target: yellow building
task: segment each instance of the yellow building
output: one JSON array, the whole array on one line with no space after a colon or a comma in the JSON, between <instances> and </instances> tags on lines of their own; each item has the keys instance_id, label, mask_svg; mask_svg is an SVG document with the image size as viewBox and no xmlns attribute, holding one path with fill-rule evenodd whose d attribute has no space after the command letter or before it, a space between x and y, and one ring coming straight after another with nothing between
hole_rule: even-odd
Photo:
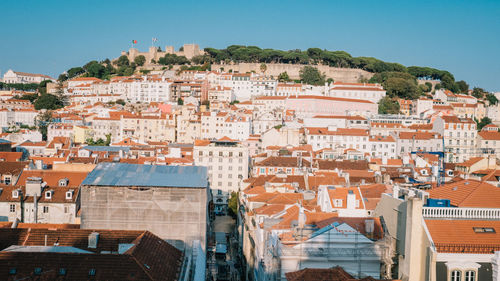
<instances>
[{"instance_id":1,"label":"yellow building","mask_svg":"<svg viewBox=\"0 0 500 281\"><path fill-rule=\"evenodd\" d=\"M85 143L87 139L92 139L93 137L93 131L90 127L84 126L73 126L73 142L76 143Z\"/></svg>"}]
</instances>

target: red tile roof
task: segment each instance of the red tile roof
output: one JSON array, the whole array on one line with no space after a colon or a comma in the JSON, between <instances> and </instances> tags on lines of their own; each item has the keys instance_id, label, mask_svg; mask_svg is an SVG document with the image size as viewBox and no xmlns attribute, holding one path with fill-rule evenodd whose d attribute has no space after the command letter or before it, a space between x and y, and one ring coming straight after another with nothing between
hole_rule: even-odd
<instances>
[{"instance_id":1,"label":"red tile roof","mask_svg":"<svg viewBox=\"0 0 500 281\"><path fill-rule=\"evenodd\" d=\"M425 222L438 252L451 253L464 253L487 254L492 254L496 251L500 251L500 220L452 220L426 219ZM492 228L494 232L476 232L474 228L480 229L485 228Z\"/></svg>"}]
</instances>

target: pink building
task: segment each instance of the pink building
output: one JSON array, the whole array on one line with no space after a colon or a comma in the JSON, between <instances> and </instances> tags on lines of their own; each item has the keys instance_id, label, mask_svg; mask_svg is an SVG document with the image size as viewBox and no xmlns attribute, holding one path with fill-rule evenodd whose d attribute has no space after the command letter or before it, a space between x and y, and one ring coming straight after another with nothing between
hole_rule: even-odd
<instances>
[{"instance_id":1,"label":"pink building","mask_svg":"<svg viewBox=\"0 0 500 281\"><path fill-rule=\"evenodd\" d=\"M361 115L365 116L371 114L377 114L378 110L378 105L370 101L342 98L319 96L289 96L285 102L285 108L288 110L294 110L297 116L304 118L305 117L312 117L316 115Z\"/></svg>"}]
</instances>

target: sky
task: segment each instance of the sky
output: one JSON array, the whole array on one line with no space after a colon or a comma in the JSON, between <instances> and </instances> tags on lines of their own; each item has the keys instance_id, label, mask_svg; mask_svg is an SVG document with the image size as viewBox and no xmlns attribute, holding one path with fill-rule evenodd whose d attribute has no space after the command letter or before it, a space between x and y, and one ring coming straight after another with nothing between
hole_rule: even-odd
<instances>
[{"instance_id":1,"label":"sky","mask_svg":"<svg viewBox=\"0 0 500 281\"><path fill-rule=\"evenodd\" d=\"M275 1L203 0L162 1L94 0L66 1L44 0L0 0L0 75L9 69L17 71L48 74L56 78L59 74L72 67L81 66L89 61L117 58L121 51L130 49L132 40L138 40L136 47L145 52L151 45L151 37L159 38L157 44L163 48L171 45L177 48L186 43L197 43L202 47L224 48L233 44L248 45L287 50L315 47L331 50L343 50L354 56L368 56L391 62L397 62L407 66L427 66L450 71L457 80L465 80L472 87L478 86L493 92L500 91L500 0L400 1L368 0L306 0L302 1L288 0Z\"/></svg>"}]
</instances>

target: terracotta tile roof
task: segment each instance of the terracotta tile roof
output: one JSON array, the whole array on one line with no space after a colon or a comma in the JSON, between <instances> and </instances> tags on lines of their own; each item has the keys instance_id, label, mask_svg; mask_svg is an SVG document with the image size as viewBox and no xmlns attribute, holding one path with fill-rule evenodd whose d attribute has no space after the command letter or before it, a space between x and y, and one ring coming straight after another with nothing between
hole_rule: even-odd
<instances>
[{"instance_id":1,"label":"terracotta tile roof","mask_svg":"<svg viewBox=\"0 0 500 281\"><path fill-rule=\"evenodd\" d=\"M399 135L399 139L411 139L415 138L417 140L429 140L435 138L441 138L440 134L431 132L400 132Z\"/></svg>"},{"instance_id":2,"label":"terracotta tile roof","mask_svg":"<svg viewBox=\"0 0 500 281\"><path fill-rule=\"evenodd\" d=\"M28 166L29 162L12 162L0 161L0 175L8 174L13 175L18 175L22 172L24 168Z\"/></svg>"},{"instance_id":3,"label":"terracotta tile roof","mask_svg":"<svg viewBox=\"0 0 500 281\"><path fill-rule=\"evenodd\" d=\"M292 222L298 221L299 211L299 206L293 205L287 209L285 214L281 218L282 220L277 224L271 227L273 229L292 229ZM325 220L334 218L338 216L337 213L333 213L315 212L317 211L312 212L305 209L306 220L305 224L307 225L316 226L320 222Z\"/></svg>"},{"instance_id":4,"label":"terracotta tile roof","mask_svg":"<svg viewBox=\"0 0 500 281\"><path fill-rule=\"evenodd\" d=\"M31 177L38 177L42 179L42 182L46 182L48 187L54 188L59 187L59 180L64 179L69 179L66 186L72 188L78 188L83 181L87 177L88 172L69 172L65 171L43 170L27 170L23 171L16 184L17 187L25 186L26 180Z\"/></svg>"},{"instance_id":5,"label":"terracotta tile roof","mask_svg":"<svg viewBox=\"0 0 500 281\"><path fill-rule=\"evenodd\" d=\"M462 163L457 163L456 165L459 167L470 167L475 164L484 159L486 158L480 157L473 157L467 160Z\"/></svg>"},{"instance_id":6,"label":"terracotta tile roof","mask_svg":"<svg viewBox=\"0 0 500 281\"><path fill-rule=\"evenodd\" d=\"M472 119L468 118L460 118L456 116L452 115L453 116L441 116L441 117L445 122L446 123L466 123L475 124L475 123Z\"/></svg>"},{"instance_id":7,"label":"terracotta tile roof","mask_svg":"<svg viewBox=\"0 0 500 281\"><path fill-rule=\"evenodd\" d=\"M438 252L455 253L462 253L493 254L494 251L500 251L500 220L452 220L426 219L425 222ZM480 229L485 228L493 228L494 232L476 232L474 228Z\"/></svg>"},{"instance_id":8,"label":"terracotta tile roof","mask_svg":"<svg viewBox=\"0 0 500 281\"><path fill-rule=\"evenodd\" d=\"M384 237L384 231L379 217L337 217L333 218L327 219L321 221L317 223L317 228L322 228L335 222L340 224L345 223L355 229L362 234L366 236L371 236L370 238L375 239L373 240L378 240ZM365 221L368 220L374 220L374 233L370 234L366 232Z\"/></svg>"},{"instance_id":9,"label":"terracotta tile roof","mask_svg":"<svg viewBox=\"0 0 500 281\"><path fill-rule=\"evenodd\" d=\"M9 229L1 228L0 233L0 243L3 249L12 245L29 246L36 246L50 245L68 246L92 252L91 254L84 254L44 252L0 252L0 279L5 280L14 277L18 279L27 278L33 275L34 270L37 266L42 269L42 273L37 280L57 280L60 268L66 268L65 280L86 280L90 279L103 280L177 280L179 276L183 257L182 252L161 239L146 231L122 231L71 229L60 229L56 230L42 229ZM93 232L99 233L97 248L88 248L88 235ZM121 254L101 254L102 251L118 252L119 244L132 244L130 249ZM10 268L16 268L16 274L8 276ZM90 269L95 270L95 277L89 276Z\"/></svg>"},{"instance_id":10,"label":"terracotta tile roof","mask_svg":"<svg viewBox=\"0 0 500 281\"><path fill-rule=\"evenodd\" d=\"M336 168L340 170L368 170L369 168L368 161L364 160L346 160L342 161L330 160L316 159L318 160L315 160L314 166L318 168L320 170L335 170Z\"/></svg>"},{"instance_id":11,"label":"terracotta tile roof","mask_svg":"<svg viewBox=\"0 0 500 281\"><path fill-rule=\"evenodd\" d=\"M271 156L259 162L254 164L255 167L299 167L299 158L297 157L283 157ZM306 167L310 166L310 162L306 159L302 159L302 166L306 166Z\"/></svg>"},{"instance_id":12,"label":"terracotta tile roof","mask_svg":"<svg viewBox=\"0 0 500 281\"><path fill-rule=\"evenodd\" d=\"M326 135L357 136L369 136L369 131L364 129L346 128L339 128L338 127L336 131L329 131L328 128L306 128L307 134L308 135Z\"/></svg>"},{"instance_id":13,"label":"terracotta tile roof","mask_svg":"<svg viewBox=\"0 0 500 281\"><path fill-rule=\"evenodd\" d=\"M488 183L469 179L442 185L439 187L431 189L429 193L430 198L439 199L450 199L452 205L458 207L469 207L492 208L500 208L500 189Z\"/></svg>"},{"instance_id":14,"label":"terracotta tile roof","mask_svg":"<svg viewBox=\"0 0 500 281\"><path fill-rule=\"evenodd\" d=\"M500 132L496 131L480 131L479 133L478 131L478 136L479 136L484 140L499 140L500 142Z\"/></svg>"},{"instance_id":15,"label":"terracotta tile roof","mask_svg":"<svg viewBox=\"0 0 500 281\"><path fill-rule=\"evenodd\" d=\"M0 152L0 161L13 162L20 161L22 158L22 152Z\"/></svg>"},{"instance_id":16,"label":"terracotta tile roof","mask_svg":"<svg viewBox=\"0 0 500 281\"><path fill-rule=\"evenodd\" d=\"M291 96L287 98L290 99L316 99L321 100L338 101L342 102L359 103L363 103L374 104L373 102L366 100L344 98L331 97L321 96L303 95L300 95L296 96Z\"/></svg>"},{"instance_id":17,"label":"terracotta tile roof","mask_svg":"<svg viewBox=\"0 0 500 281\"><path fill-rule=\"evenodd\" d=\"M341 267L337 266L332 268L327 269L319 268L306 268L298 271L285 273L286 280L289 281L376 281L378 280L371 277L366 277L362 279L357 279L348 273Z\"/></svg>"}]
</instances>

